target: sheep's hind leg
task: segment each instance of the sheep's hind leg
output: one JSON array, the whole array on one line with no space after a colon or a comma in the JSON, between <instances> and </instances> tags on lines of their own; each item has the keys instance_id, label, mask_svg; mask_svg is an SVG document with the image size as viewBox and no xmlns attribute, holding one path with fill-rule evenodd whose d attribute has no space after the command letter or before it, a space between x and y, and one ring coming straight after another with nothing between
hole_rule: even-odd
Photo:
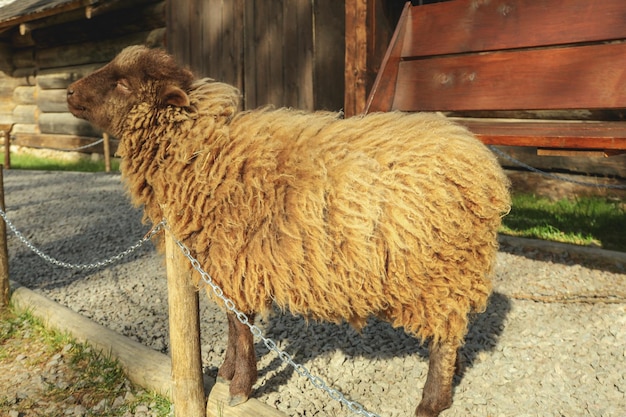
<instances>
[{"instance_id":1,"label":"sheep's hind leg","mask_svg":"<svg viewBox=\"0 0 626 417\"><path fill-rule=\"evenodd\" d=\"M450 407L452 403L452 386L459 343L455 341L440 341L437 343L430 343L430 349L429 368L426 382L423 391L422 399L416 410L415 415L418 417L434 417L438 416L440 412Z\"/></svg>"},{"instance_id":2,"label":"sheep's hind leg","mask_svg":"<svg viewBox=\"0 0 626 417\"><path fill-rule=\"evenodd\" d=\"M237 339L235 323L237 320L235 315L231 313L227 313L228 325L228 334L227 347L224 361L218 371L217 382L228 383L233 379L235 371L236 355L236 343Z\"/></svg>"},{"instance_id":3,"label":"sheep's hind leg","mask_svg":"<svg viewBox=\"0 0 626 417\"><path fill-rule=\"evenodd\" d=\"M256 358L254 347L252 334L248 326L240 322L234 314L228 313L229 330L228 343L225 360L218 372L218 381L224 382L230 380L229 394L230 392L229 406L235 406L247 401L257 377ZM249 322L253 323L254 319L254 315L248 315Z\"/></svg>"}]
</instances>

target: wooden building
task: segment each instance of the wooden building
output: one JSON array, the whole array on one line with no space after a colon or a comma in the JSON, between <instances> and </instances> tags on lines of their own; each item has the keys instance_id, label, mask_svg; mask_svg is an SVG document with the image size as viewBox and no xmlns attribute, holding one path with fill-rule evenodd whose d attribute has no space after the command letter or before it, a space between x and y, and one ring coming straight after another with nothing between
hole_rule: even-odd
<instances>
[{"instance_id":1,"label":"wooden building","mask_svg":"<svg viewBox=\"0 0 626 417\"><path fill-rule=\"evenodd\" d=\"M237 86L244 93L244 108L253 108L268 104L312 110L316 109L337 110L343 108L344 66L344 2L335 0L232 0L227 2L220 0L178 0L169 2L167 26L168 30L168 49L182 62L190 66L195 73L211 77Z\"/></svg>"},{"instance_id":2,"label":"wooden building","mask_svg":"<svg viewBox=\"0 0 626 417\"><path fill-rule=\"evenodd\" d=\"M244 109L268 104L306 109L339 110L343 108L344 80L344 2L332 0L149 0L18 0L0 7L0 131L10 129L11 143L16 145L62 149L72 149L92 143L103 134L86 122L75 118L66 109L65 90L70 83L105 64L126 46L137 44L166 48L199 76L207 76L236 85L242 92ZM85 152L103 152L101 147L88 148Z\"/></svg>"},{"instance_id":3,"label":"wooden building","mask_svg":"<svg viewBox=\"0 0 626 417\"><path fill-rule=\"evenodd\" d=\"M66 102L66 88L72 82L106 63L128 44L146 44L152 46L165 46L165 0L132 0L99 2L80 0L53 0L44 2L33 0L19 0L0 8L0 125L10 128L11 143L16 145L62 149L72 149L92 143L102 135L87 122L75 118L68 112ZM86 152L102 152L102 145L98 147L87 148Z\"/></svg>"}]
</instances>

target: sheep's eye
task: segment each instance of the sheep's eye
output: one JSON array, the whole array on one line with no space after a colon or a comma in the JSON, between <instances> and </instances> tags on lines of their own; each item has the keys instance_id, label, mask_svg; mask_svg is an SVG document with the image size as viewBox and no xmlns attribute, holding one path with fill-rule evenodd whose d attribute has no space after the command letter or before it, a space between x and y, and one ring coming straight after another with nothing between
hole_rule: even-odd
<instances>
[{"instance_id":1,"label":"sheep's eye","mask_svg":"<svg viewBox=\"0 0 626 417\"><path fill-rule=\"evenodd\" d=\"M116 80L115 87L116 88L124 92L130 92L130 85L127 80L123 79L121 79L117 81Z\"/></svg>"}]
</instances>

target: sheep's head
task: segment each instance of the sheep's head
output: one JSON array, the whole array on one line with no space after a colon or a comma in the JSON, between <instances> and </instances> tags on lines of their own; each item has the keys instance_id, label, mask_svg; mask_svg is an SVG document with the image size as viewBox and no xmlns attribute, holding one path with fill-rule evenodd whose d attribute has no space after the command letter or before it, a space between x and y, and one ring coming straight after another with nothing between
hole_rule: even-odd
<instances>
[{"instance_id":1,"label":"sheep's head","mask_svg":"<svg viewBox=\"0 0 626 417\"><path fill-rule=\"evenodd\" d=\"M86 120L98 127L119 137L122 133L125 121L132 109L140 103L146 103L152 110L168 106L188 107L189 101L188 92L194 77L191 72L176 65L174 59L163 51L139 46L132 46L125 49L107 65L70 85L67 91L68 108L73 115Z\"/></svg>"}]
</instances>

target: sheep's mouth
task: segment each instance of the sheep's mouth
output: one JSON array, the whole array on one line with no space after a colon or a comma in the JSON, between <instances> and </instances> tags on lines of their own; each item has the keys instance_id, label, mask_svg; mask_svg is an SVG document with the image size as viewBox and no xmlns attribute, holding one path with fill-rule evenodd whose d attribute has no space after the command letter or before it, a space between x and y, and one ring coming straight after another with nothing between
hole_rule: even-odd
<instances>
[{"instance_id":1,"label":"sheep's mouth","mask_svg":"<svg viewBox=\"0 0 626 417\"><path fill-rule=\"evenodd\" d=\"M83 106L79 105L75 105L71 103L68 100L68 108L71 113L76 117L86 119L86 114L87 108Z\"/></svg>"}]
</instances>

